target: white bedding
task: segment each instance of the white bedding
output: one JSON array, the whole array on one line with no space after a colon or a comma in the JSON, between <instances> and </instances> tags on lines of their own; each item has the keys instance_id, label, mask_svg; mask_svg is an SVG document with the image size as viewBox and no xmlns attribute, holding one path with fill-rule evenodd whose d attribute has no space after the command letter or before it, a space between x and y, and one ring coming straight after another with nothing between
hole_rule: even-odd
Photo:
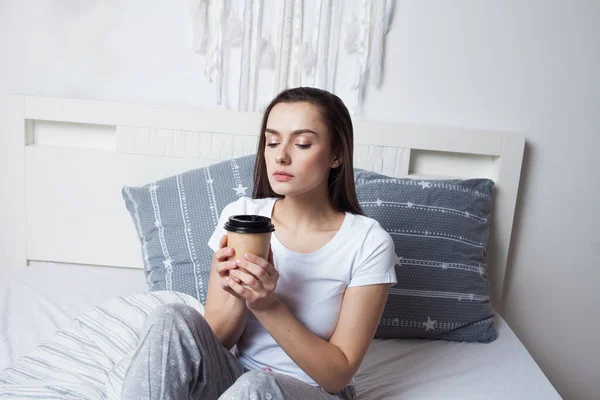
<instances>
[{"instance_id":1,"label":"white bedding","mask_svg":"<svg viewBox=\"0 0 600 400\"><path fill-rule=\"evenodd\" d=\"M199 312L203 313L203 307L195 298L181 293L165 291L161 292L133 294L117 297L80 315L25 356L0 373L0 398L23 399L76 399L80 400L103 399L119 400L124 378L136 348L140 333L148 315L159 305L173 303L185 303L196 307Z\"/></svg>"},{"instance_id":2,"label":"white bedding","mask_svg":"<svg viewBox=\"0 0 600 400\"><path fill-rule=\"evenodd\" d=\"M27 354L74 369L77 364L66 365L65 360L39 348L32 350L44 340L66 340L52 333L61 327L75 336L95 343L93 357L99 369L89 368L83 383L61 384L83 394L85 398L114 398L127 358L119 357L110 346L91 336L73 317L85 312L86 317L103 318L94 307L102 303L119 316L135 315L136 309L114 299L104 303L115 296L147 292L142 270L117 269L45 263L19 270L0 283L0 371ZM505 322L498 316L499 339L490 344L476 344L423 341L419 340L374 340L356 378L359 399L551 399L561 399L526 350ZM177 297L161 291L158 295L137 294L134 298L148 304L158 304L162 301L195 301L185 296ZM8 382L0 382L0 398L18 398ZM46 396L53 394L60 398L68 398L67 394L60 395L61 382L55 382L51 387L43 389ZM17 375L20 368L38 368L30 361L17 361ZM82 377L63 373L61 381L78 380ZM86 359L85 349L70 349L81 358ZM33 383L25 374L16 381ZM78 346L75 342L67 340L64 346ZM139 319L133 322L136 328L143 322ZM115 367L115 363L121 361L120 369ZM0 377L8 375L0 372ZM15 380L14 372L10 379Z\"/></svg>"},{"instance_id":3,"label":"white bedding","mask_svg":"<svg viewBox=\"0 0 600 400\"><path fill-rule=\"evenodd\" d=\"M496 319L499 336L497 340L489 344L417 340L374 340L371 345L357 376L357 388L360 399L409 399L413 400L454 399L471 399L552 400L561 398L506 322L498 315Z\"/></svg>"},{"instance_id":4,"label":"white bedding","mask_svg":"<svg viewBox=\"0 0 600 400\"><path fill-rule=\"evenodd\" d=\"M61 327L65 326L76 316L116 296L149 291L145 282L143 270L137 269L112 268L50 263L33 263L30 267L14 270L7 277L5 273L0 276L0 371L7 367L33 349Z\"/></svg>"}]
</instances>

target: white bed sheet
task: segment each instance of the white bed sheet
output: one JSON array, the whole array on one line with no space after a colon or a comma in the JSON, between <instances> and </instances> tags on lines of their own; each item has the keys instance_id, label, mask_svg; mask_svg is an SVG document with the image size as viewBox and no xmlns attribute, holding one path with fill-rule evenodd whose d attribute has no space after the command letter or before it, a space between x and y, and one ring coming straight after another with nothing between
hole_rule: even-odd
<instances>
[{"instance_id":1,"label":"white bed sheet","mask_svg":"<svg viewBox=\"0 0 600 400\"><path fill-rule=\"evenodd\" d=\"M526 349L503 319L498 315L495 320L499 335L497 340L489 344L418 340L373 340L356 378L359 399L409 399L413 400L426 399L475 399L552 400L561 398Z\"/></svg>"},{"instance_id":2,"label":"white bed sheet","mask_svg":"<svg viewBox=\"0 0 600 400\"><path fill-rule=\"evenodd\" d=\"M143 270L135 269L115 268L49 263L33 263L28 267L21 268L0 275L0 370L4 369L20 358L28 353L59 329L65 326L76 316L116 296L134 293L147 292L148 287L145 281Z\"/></svg>"},{"instance_id":3,"label":"white bed sheet","mask_svg":"<svg viewBox=\"0 0 600 400\"><path fill-rule=\"evenodd\" d=\"M552 400L560 397L525 348L502 318L497 317L499 338L491 344L457 343L419 340L374 340L356 378L359 399L537 399ZM148 291L142 270L83 266L65 264L39 263L17 270L0 280L0 370L4 369L48 338L58 329L68 325L72 318L116 296Z\"/></svg>"}]
</instances>

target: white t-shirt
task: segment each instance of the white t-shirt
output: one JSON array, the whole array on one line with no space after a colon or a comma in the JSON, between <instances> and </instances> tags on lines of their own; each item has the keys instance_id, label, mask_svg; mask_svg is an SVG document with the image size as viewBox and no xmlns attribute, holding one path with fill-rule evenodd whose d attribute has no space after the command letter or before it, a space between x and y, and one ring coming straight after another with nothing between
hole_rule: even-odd
<instances>
[{"instance_id":1,"label":"white t-shirt","mask_svg":"<svg viewBox=\"0 0 600 400\"><path fill-rule=\"evenodd\" d=\"M277 297L306 328L323 339L328 341L336 328L344 293L347 287L386 283L396 283L395 266L396 256L392 239L377 221L367 217L353 214L347 212L341 228L329 242L315 252L303 254L288 250L278 239L275 231L270 238L274 264L280 274L276 290ZM249 313L246 327L236 346L236 356L250 370L269 368L275 372L291 375L312 385L319 385L300 368L284 351L264 328L252 313ZM223 227L230 215L251 214L271 217L274 203L278 198L254 199L243 197L224 208L217 226L208 243L211 248L216 251L221 237L226 233Z\"/></svg>"}]
</instances>

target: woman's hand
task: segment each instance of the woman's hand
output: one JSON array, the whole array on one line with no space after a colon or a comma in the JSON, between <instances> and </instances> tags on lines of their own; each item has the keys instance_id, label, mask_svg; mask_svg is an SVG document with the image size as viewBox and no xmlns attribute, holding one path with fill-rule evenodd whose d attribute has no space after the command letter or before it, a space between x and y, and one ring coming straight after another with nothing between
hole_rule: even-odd
<instances>
[{"instance_id":1,"label":"woman's hand","mask_svg":"<svg viewBox=\"0 0 600 400\"><path fill-rule=\"evenodd\" d=\"M229 273L231 277L239 279L239 283L230 278L229 282L229 287L239 295L245 299L248 309L253 310L263 310L275 305L278 301L275 292L279 275L273 264L272 250L269 251L268 261L251 253L247 253L243 260L235 260L239 269L231 269Z\"/></svg>"},{"instance_id":2,"label":"woman's hand","mask_svg":"<svg viewBox=\"0 0 600 400\"><path fill-rule=\"evenodd\" d=\"M240 283L239 279L230 275L230 270L237 268L237 265L235 261L228 261L228 258L233 256L235 252L234 249L226 247L227 245L227 236L223 235L219 243L219 250L216 251L213 256L217 263L216 267L219 277L219 282L221 289L240 299L244 299L230 287L230 281Z\"/></svg>"}]
</instances>

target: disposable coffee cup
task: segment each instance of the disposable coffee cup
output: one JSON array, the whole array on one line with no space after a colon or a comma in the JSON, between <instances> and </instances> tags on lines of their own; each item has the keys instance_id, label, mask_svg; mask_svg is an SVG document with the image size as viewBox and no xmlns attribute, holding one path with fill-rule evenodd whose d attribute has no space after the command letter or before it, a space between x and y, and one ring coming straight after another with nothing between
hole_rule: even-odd
<instances>
[{"instance_id":1,"label":"disposable coffee cup","mask_svg":"<svg viewBox=\"0 0 600 400\"><path fill-rule=\"evenodd\" d=\"M269 217L254 215L237 215L229 217L224 227L227 232L227 247L233 248L235 252L233 256L228 259L233 260L244 259L245 253L252 253L266 260L269 254L271 235L275 229ZM245 270L244 269L237 267L241 270Z\"/></svg>"}]
</instances>

